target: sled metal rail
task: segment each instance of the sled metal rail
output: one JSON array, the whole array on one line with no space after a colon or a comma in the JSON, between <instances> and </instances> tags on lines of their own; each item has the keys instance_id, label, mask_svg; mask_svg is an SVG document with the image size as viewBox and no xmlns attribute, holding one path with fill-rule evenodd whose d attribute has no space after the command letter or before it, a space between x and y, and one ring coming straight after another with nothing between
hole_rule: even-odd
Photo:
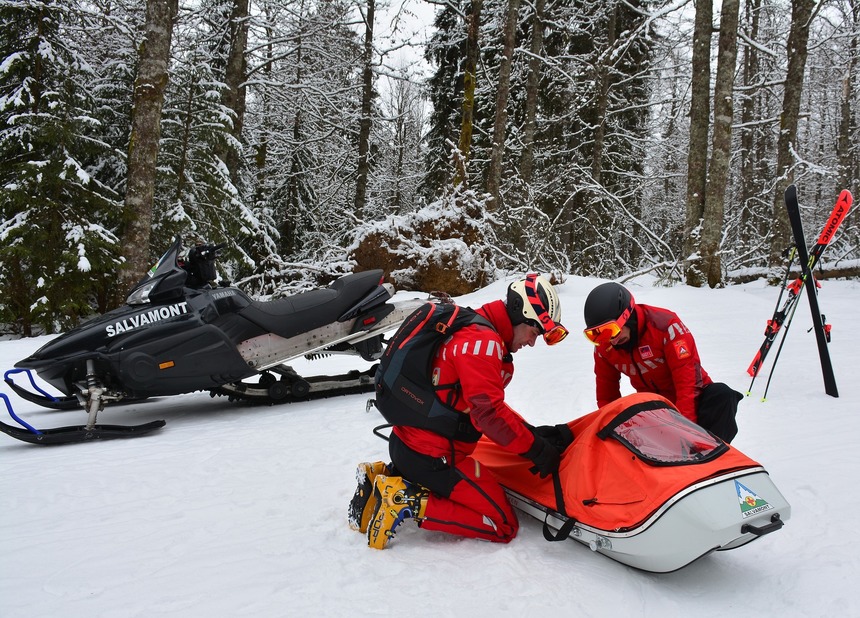
<instances>
[{"instance_id":1,"label":"sled metal rail","mask_svg":"<svg viewBox=\"0 0 860 618\"><path fill-rule=\"evenodd\" d=\"M649 517L635 525L628 528L620 528L613 530L605 530L577 521L575 528L611 538L627 538L638 535L651 526L658 520L675 504L688 495L705 488L733 479L747 476L758 473L768 473L763 466L751 466L745 468L724 473L717 476L699 481L678 492L657 508ZM510 498L522 504L522 510L539 519L548 518L551 526L556 528L560 527L570 518L508 488L504 488ZM528 507L540 512L540 515L530 512ZM574 532L571 536L580 536Z\"/></svg>"},{"instance_id":2,"label":"sled metal rail","mask_svg":"<svg viewBox=\"0 0 860 618\"><path fill-rule=\"evenodd\" d=\"M35 428L16 415L9 399L4 393L0 393L0 397L4 400L7 410L12 418L21 425L28 431L38 436L43 434L43 432ZM12 429L18 429L13 427L12 427Z\"/></svg>"}]
</instances>

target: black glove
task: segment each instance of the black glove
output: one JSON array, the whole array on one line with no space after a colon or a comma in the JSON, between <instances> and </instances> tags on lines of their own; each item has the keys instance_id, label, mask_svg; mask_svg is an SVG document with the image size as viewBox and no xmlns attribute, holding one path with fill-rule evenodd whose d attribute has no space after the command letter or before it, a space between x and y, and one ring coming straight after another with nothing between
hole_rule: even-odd
<instances>
[{"instance_id":1,"label":"black glove","mask_svg":"<svg viewBox=\"0 0 860 618\"><path fill-rule=\"evenodd\" d=\"M574 435L567 424L558 424L553 426L547 425L535 427L532 428L534 434L543 438L549 442L562 454L574 440Z\"/></svg>"},{"instance_id":2,"label":"black glove","mask_svg":"<svg viewBox=\"0 0 860 618\"><path fill-rule=\"evenodd\" d=\"M560 462L560 456L559 452L554 445L538 435L534 434L535 439L533 444L527 452L522 454L522 456L532 461L535 465L528 470L533 474L539 474L540 478L545 478L549 475L558 471Z\"/></svg>"}]
</instances>

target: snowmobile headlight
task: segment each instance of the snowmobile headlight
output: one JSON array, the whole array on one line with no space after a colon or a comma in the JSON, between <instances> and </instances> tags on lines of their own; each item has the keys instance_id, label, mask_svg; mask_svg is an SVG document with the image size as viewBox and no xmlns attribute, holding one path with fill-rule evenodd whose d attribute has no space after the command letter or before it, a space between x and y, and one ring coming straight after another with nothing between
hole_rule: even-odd
<instances>
[{"instance_id":1,"label":"snowmobile headlight","mask_svg":"<svg viewBox=\"0 0 860 618\"><path fill-rule=\"evenodd\" d=\"M150 302L149 297L150 294L157 285L158 281L150 281L132 291L126 299L126 303L130 305L135 305L146 304Z\"/></svg>"}]
</instances>

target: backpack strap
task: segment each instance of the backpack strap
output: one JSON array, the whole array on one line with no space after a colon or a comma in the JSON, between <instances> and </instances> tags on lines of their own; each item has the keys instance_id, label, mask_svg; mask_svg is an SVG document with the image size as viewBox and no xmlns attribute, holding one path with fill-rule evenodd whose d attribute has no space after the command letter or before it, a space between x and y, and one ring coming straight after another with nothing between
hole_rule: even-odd
<instances>
[{"instance_id":1,"label":"backpack strap","mask_svg":"<svg viewBox=\"0 0 860 618\"><path fill-rule=\"evenodd\" d=\"M459 305L454 305L454 309L449 318L447 322L437 322L434 327L436 331L443 335L447 335L448 331L454 323L456 319L460 312L461 308Z\"/></svg>"}]
</instances>

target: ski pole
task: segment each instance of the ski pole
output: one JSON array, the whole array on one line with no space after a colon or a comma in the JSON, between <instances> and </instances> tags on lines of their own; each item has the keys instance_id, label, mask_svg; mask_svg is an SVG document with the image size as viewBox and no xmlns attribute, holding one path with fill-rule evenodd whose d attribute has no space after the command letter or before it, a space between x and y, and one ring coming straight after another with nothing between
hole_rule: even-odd
<instances>
[{"instance_id":1,"label":"ski pole","mask_svg":"<svg viewBox=\"0 0 860 618\"><path fill-rule=\"evenodd\" d=\"M793 245L787 249L789 259L784 278L781 284L780 291L773 312L773 316L767 325L765 335L765 340L759 350L752 362L748 371L752 376L746 395L749 396L760 369L776 335L785 320L786 311L789 303L795 300L791 295L786 301L786 305L780 309L780 305L784 294L788 288L787 284L796 255L796 246Z\"/></svg>"},{"instance_id":2,"label":"ski pole","mask_svg":"<svg viewBox=\"0 0 860 618\"><path fill-rule=\"evenodd\" d=\"M784 344L798 305L796 301L786 321L785 321L782 338L775 354L763 394L761 400L763 402L765 401L774 372L777 363L780 356L781 350ZM797 296L798 300L805 286L801 286Z\"/></svg>"}]
</instances>

